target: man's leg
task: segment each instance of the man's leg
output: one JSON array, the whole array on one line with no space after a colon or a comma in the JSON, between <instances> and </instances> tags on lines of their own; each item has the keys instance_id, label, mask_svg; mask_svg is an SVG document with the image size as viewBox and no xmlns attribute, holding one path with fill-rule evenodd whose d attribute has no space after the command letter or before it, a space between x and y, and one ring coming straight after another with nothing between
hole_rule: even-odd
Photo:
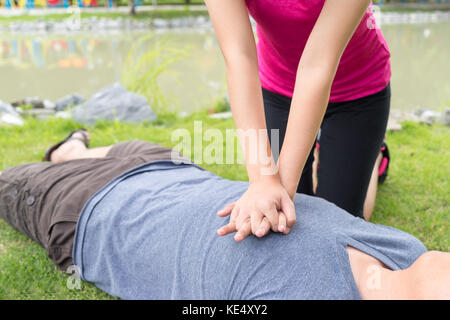
<instances>
[{"instance_id":1,"label":"man's leg","mask_svg":"<svg viewBox=\"0 0 450 320\"><path fill-rule=\"evenodd\" d=\"M114 145L88 149L80 140L73 139L66 142L51 154L51 161L54 163L59 163L72 160L81 159L110 158L120 159L133 162L136 166L147 162L161 160L168 160L190 162L190 160L186 158L180 153L172 149L142 140L134 140L118 143ZM82 138L82 134L77 132L72 136L75 137Z\"/></svg>"},{"instance_id":2,"label":"man's leg","mask_svg":"<svg viewBox=\"0 0 450 320\"><path fill-rule=\"evenodd\" d=\"M98 170L102 167L111 166L111 160L104 164L106 154L113 146L91 149L87 149L82 141L76 140L69 140L52 153L52 161L24 164L7 169L0 173L0 217L16 229L46 247L48 238L46 233L52 218L52 213L59 204L53 202L57 199L61 201L61 197L52 198L55 192L49 189L61 190L71 183L68 172L72 172L76 176L79 169L83 172ZM64 164L63 162L76 159L86 159L89 163ZM112 173L110 178L97 179L98 187L115 177ZM79 212L72 212L73 206L68 205L67 212L75 217ZM94 159L90 158L95 158L103 162L95 165L99 168L95 169ZM74 137L82 138L81 133L75 133ZM61 182L61 186L53 188L57 182ZM80 182L71 184L76 186ZM102 176L102 174L97 174L96 176Z\"/></svg>"},{"instance_id":3,"label":"man's leg","mask_svg":"<svg viewBox=\"0 0 450 320\"><path fill-rule=\"evenodd\" d=\"M89 149L85 146L83 142L79 140L69 140L61 146L51 154L51 161L55 163L78 159L95 158L101 158L105 157L110 150L111 150L112 146L101 147ZM77 132L71 137L83 138L82 133ZM88 139L90 139L88 132Z\"/></svg>"}]
</instances>

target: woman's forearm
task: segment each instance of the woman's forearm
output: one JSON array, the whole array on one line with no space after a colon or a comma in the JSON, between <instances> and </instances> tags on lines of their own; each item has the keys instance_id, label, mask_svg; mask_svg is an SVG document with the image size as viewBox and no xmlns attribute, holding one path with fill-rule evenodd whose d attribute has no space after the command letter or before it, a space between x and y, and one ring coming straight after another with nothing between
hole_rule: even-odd
<instances>
[{"instance_id":1,"label":"woman's forearm","mask_svg":"<svg viewBox=\"0 0 450 320\"><path fill-rule=\"evenodd\" d=\"M329 73L324 70L322 71L309 69L303 70L299 67L299 72L302 76L297 78L294 94L291 105L287 128L282 150L278 162L280 179L283 185L291 197L295 195L300 178L306 161L316 137L327 106L330 92L331 82Z\"/></svg>"},{"instance_id":2,"label":"woman's forearm","mask_svg":"<svg viewBox=\"0 0 450 320\"><path fill-rule=\"evenodd\" d=\"M326 0L318 19L309 37L298 66L295 86L285 138L278 163L281 182L293 198L305 163L315 139L328 103L332 83L342 54L356 28L360 22L371 0Z\"/></svg>"},{"instance_id":3,"label":"woman's forearm","mask_svg":"<svg viewBox=\"0 0 450 320\"><path fill-rule=\"evenodd\" d=\"M254 56L250 56L241 54L226 58L227 81L230 98L230 102L240 142L243 150L250 183L254 182L261 179L278 179L277 170L273 171L274 163L267 134L261 88L258 70L256 50Z\"/></svg>"},{"instance_id":4,"label":"woman's forearm","mask_svg":"<svg viewBox=\"0 0 450 320\"><path fill-rule=\"evenodd\" d=\"M277 174L267 175L275 166L273 160L267 135L257 57L256 45L245 1L241 0L232 0L228 1L218 0L205 0L219 43L225 59L228 89L230 97L230 103L238 133L244 133L239 138L244 154L250 183L262 178L269 179L278 178ZM253 136L253 141L244 137Z\"/></svg>"}]
</instances>

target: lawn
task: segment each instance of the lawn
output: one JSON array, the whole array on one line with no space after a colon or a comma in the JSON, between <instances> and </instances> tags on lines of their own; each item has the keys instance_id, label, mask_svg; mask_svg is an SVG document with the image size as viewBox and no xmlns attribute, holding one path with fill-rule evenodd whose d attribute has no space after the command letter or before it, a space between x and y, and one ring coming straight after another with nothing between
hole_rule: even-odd
<instances>
[{"instance_id":1,"label":"lawn","mask_svg":"<svg viewBox=\"0 0 450 320\"><path fill-rule=\"evenodd\" d=\"M379 188L377 202L373 216L373 222L392 226L411 233L419 238L429 249L450 251L450 211L448 206L449 194L448 178L450 174L450 130L444 127L420 125L412 123L404 123L403 131L387 133L387 141L391 151L391 163L389 175L385 183ZM0 225L0 299L111 299L111 297L89 284L83 282L81 290L69 290L66 284L69 275L59 272L46 255L44 250L1 220ZM60 139L79 125L69 120L53 119L41 121L27 119L25 127L0 127L0 170L18 164L40 160L47 147ZM185 128L193 132L193 120L203 120L203 129L216 128L223 130L234 127L232 119L220 120L211 119L204 113L197 113L184 118L165 116L156 122L137 125L101 122L91 128L92 146L101 146L131 139L143 139L167 146L174 146L177 142L171 142L171 134L174 129ZM201 165L227 179L247 179L245 168L241 165Z\"/></svg>"}]
</instances>

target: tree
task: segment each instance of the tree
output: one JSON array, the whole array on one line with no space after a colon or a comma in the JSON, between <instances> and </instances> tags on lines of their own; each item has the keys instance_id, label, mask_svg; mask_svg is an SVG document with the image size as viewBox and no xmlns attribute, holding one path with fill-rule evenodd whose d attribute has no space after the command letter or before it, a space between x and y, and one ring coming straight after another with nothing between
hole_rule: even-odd
<instances>
[{"instance_id":1,"label":"tree","mask_svg":"<svg viewBox=\"0 0 450 320\"><path fill-rule=\"evenodd\" d=\"M131 15L135 15L136 14L135 5L135 0L131 0L129 1L130 9L130 13Z\"/></svg>"}]
</instances>

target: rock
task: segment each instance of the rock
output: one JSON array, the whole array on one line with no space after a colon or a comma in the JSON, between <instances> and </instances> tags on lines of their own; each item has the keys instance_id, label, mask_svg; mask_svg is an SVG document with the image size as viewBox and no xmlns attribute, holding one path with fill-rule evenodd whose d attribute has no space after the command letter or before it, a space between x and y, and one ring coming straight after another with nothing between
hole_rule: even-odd
<instances>
[{"instance_id":1,"label":"rock","mask_svg":"<svg viewBox=\"0 0 450 320\"><path fill-rule=\"evenodd\" d=\"M222 113L217 113L209 115L210 118L217 119L225 119L230 118L232 117L232 113L230 112L220 112Z\"/></svg>"},{"instance_id":2,"label":"rock","mask_svg":"<svg viewBox=\"0 0 450 320\"><path fill-rule=\"evenodd\" d=\"M97 92L88 100L82 104L77 106L72 109L72 118L76 121L92 125L98 120L129 122L138 123L144 121L152 121L157 119L156 115L152 110L147 101L146 98L135 93L127 91L120 83L116 83L106 87Z\"/></svg>"},{"instance_id":3,"label":"rock","mask_svg":"<svg viewBox=\"0 0 450 320\"><path fill-rule=\"evenodd\" d=\"M19 117L21 116L15 116L11 114L3 113L0 112L0 124L5 124L9 125L22 126L24 125L22 118Z\"/></svg>"},{"instance_id":4,"label":"rock","mask_svg":"<svg viewBox=\"0 0 450 320\"><path fill-rule=\"evenodd\" d=\"M426 111L426 109L424 108L420 108L416 109L413 113L417 116L419 117L423 114L422 113Z\"/></svg>"},{"instance_id":5,"label":"rock","mask_svg":"<svg viewBox=\"0 0 450 320\"><path fill-rule=\"evenodd\" d=\"M420 118L416 114L416 112L406 111L404 111L396 109L391 109L390 116L391 121L395 120L397 122L408 121L419 122Z\"/></svg>"},{"instance_id":6,"label":"rock","mask_svg":"<svg viewBox=\"0 0 450 320\"><path fill-rule=\"evenodd\" d=\"M13 107L26 106L31 105L32 108L37 109L54 109L55 106L54 103L49 100L42 100L38 97L27 97L27 98L20 100L15 101L11 103Z\"/></svg>"},{"instance_id":7,"label":"rock","mask_svg":"<svg viewBox=\"0 0 450 320\"><path fill-rule=\"evenodd\" d=\"M0 100L0 112L4 113L8 113L17 114L17 113L13 106L9 104L5 103Z\"/></svg>"},{"instance_id":8,"label":"rock","mask_svg":"<svg viewBox=\"0 0 450 320\"><path fill-rule=\"evenodd\" d=\"M173 28L179 28L184 26L184 23L183 19L179 19L175 18L176 19L171 19L170 22L170 26Z\"/></svg>"},{"instance_id":9,"label":"rock","mask_svg":"<svg viewBox=\"0 0 450 320\"><path fill-rule=\"evenodd\" d=\"M55 113L55 117L57 118L66 119L70 119L71 117L71 113L67 111L59 111Z\"/></svg>"},{"instance_id":10,"label":"rock","mask_svg":"<svg viewBox=\"0 0 450 320\"><path fill-rule=\"evenodd\" d=\"M171 18L169 19L156 18L149 21L138 21L127 18L102 18L94 17L78 19L74 14L72 16L58 21L52 20L44 21L39 19L35 21L14 21L4 25L0 25L0 31L8 31L16 33L24 33L37 32L42 33L59 31L60 32L70 31L68 32L87 31L132 30L155 28L158 29L195 27L200 28L211 28L211 22L207 16Z\"/></svg>"},{"instance_id":11,"label":"rock","mask_svg":"<svg viewBox=\"0 0 450 320\"><path fill-rule=\"evenodd\" d=\"M42 102L39 98L35 97L29 97L21 100L17 100L12 102L11 105L15 107L31 105L32 108L44 108L44 106Z\"/></svg>"},{"instance_id":12,"label":"rock","mask_svg":"<svg viewBox=\"0 0 450 320\"><path fill-rule=\"evenodd\" d=\"M393 117L389 117L387 125L387 131L400 131L402 129L402 125L396 121Z\"/></svg>"},{"instance_id":13,"label":"rock","mask_svg":"<svg viewBox=\"0 0 450 320\"><path fill-rule=\"evenodd\" d=\"M76 93L74 94L68 95L62 98L55 102L55 109L58 111L62 111L68 108L68 107L72 107L80 104L84 102L86 98Z\"/></svg>"},{"instance_id":14,"label":"rock","mask_svg":"<svg viewBox=\"0 0 450 320\"><path fill-rule=\"evenodd\" d=\"M433 125L436 121L438 119L441 117L441 114L438 112L430 110L426 110L422 112L419 117L419 122L425 123L431 125Z\"/></svg>"},{"instance_id":15,"label":"rock","mask_svg":"<svg viewBox=\"0 0 450 320\"><path fill-rule=\"evenodd\" d=\"M159 28L168 28L170 26L170 22L166 19L155 18L154 20L153 18L153 23L154 27Z\"/></svg>"},{"instance_id":16,"label":"rock","mask_svg":"<svg viewBox=\"0 0 450 320\"><path fill-rule=\"evenodd\" d=\"M442 116L442 121L445 126L450 126L450 106L445 108Z\"/></svg>"},{"instance_id":17,"label":"rock","mask_svg":"<svg viewBox=\"0 0 450 320\"><path fill-rule=\"evenodd\" d=\"M55 109L56 105L52 101L45 99L43 102L44 108L47 109Z\"/></svg>"},{"instance_id":18,"label":"rock","mask_svg":"<svg viewBox=\"0 0 450 320\"><path fill-rule=\"evenodd\" d=\"M47 109L44 108L40 109L34 109L24 110L24 113L28 115L32 116L38 119L46 119L55 114L55 110L53 109Z\"/></svg>"},{"instance_id":19,"label":"rock","mask_svg":"<svg viewBox=\"0 0 450 320\"><path fill-rule=\"evenodd\" d=\"M22 126L25 124L20 116L16 111L12 105L4 103L5 102L0 101L0 124L14 125L18 126Z\"/></svg>"}]
</instances>

